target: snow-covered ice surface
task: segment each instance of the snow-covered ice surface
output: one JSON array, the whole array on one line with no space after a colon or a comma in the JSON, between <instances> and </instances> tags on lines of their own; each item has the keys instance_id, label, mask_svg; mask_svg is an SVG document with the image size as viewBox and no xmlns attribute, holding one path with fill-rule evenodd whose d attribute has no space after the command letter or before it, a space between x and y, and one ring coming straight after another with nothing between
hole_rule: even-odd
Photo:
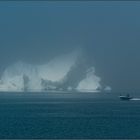
<instances>
[{"instance_id":1,"label":"snow-covered ice surface","mask_svg":"<svg viewBox=\"0 0 140 140\"><path fill-rule=\"evenodd\" d=\"M77 88L77 90L82 92L83 91L93 92L97 92L100 87L101 89L100 81L101 81L100 77L99 77L95 75L95 71L94 67L91 67L91 68L87 70L86 77L86 78L79 82L79 84Z\"/></svg>"},{"instance_id":2,"label":"snow-covered ice surface","mask_svg":"<svg viewBox=\"0 0 140 140\"><path fill-rule=\"evenodd\" d=\"M36 89L41 89L41 80L38 75L38 70L37 72L36 66L35 66L21 62L21 61L18 62L8 67L4 72L1 78L0 90L7 91L24 91L25 85L25 77L24 79L25 75L27 78L26 83L28 87L35 90Z\"/></svg>"},{"instance_id":3,"label":"snow-covered ice surface","mask_svg":"<svg viewBox=\"0 0 140 140\"><path fill-rule=\"evenodd\" d=\"M78 54L77 52L73 52L73 53L63 55L55 58L48 63L44 65L38 66L37 66L39 77L40 77L46 80L50 80L50 81L54 82L58 81L63 80L63 79L67 74L73 65L75 64Z\"/></svg>"},{"instance_id":4,"label":"snow-covered ice surface","mask_svg":"<svg viewBox=\"0 0 140 140\"><path fill-rule=\"evenodd\" d=\"M74 51L74 52L67 54L62 55L57 57L53 59L47 63L42 65L38 65L28 64L21 61L18 62L8 67L5 70L2 75L0 81L0 91L42 91L45 89L50 89L55 90L59 84L63 85L68 74L71 70L74 65L75 67L79 56L79 52L78 51ZM101 83L100 85L101 78L97 76L96 76L94 67L90 67L85 74L85 79L81 80L75 90L80 91L85 91L98 92L101 87ZM74 88L70 86L67 88L69 92L70 91ZM63 90L62 87L61 85L61 90Z\"/></svg>"}]
</instances>

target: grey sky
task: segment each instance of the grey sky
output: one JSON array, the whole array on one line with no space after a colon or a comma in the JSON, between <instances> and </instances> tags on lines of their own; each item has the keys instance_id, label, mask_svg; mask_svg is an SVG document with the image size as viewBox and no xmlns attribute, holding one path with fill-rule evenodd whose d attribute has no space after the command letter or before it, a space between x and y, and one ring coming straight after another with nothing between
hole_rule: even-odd
<instances>
[{"instance_id":1,"label":"grey sky","mask_svg":"<svg viewBox=\"0 0 140 140\"><path fill-rule=\"evenodd\" d=\"M69 51L78 46L84 47L88 60L89 65L94 65L96 69L96 73L100 76L107 85L111 85L114 90L140 90L140 17L140 2L93 2L57 2L0 2L0 55L1 71L7 65L17 60L23 60L36 63L46 61L56 55Z\"/></svg>"}]
</instances>

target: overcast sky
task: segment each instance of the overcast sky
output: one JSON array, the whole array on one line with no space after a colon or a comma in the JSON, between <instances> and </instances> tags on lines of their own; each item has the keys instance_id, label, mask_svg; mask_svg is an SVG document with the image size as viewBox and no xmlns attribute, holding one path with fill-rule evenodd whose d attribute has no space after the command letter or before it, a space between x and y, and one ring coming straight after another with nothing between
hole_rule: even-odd
<instances>
[{"instance_id":1,"label":"overcast sky","mask_svg":"<svg viewBox=\"0 0 140 140\"><path fill-rule=\"evenodd\" d=\"M8 65L18 60L23 60L32 63L39 63L47 61L56 55L70 51L77 47L83 47L88 59L88 63L95 66L96 72L106 84L111 86L114 90L140 90L140 3L135 1L136 2L96 2L92 1L84 2L39 2L10 2L0 2L0 69L1 71Z\"/></svg>"}]
</instances>

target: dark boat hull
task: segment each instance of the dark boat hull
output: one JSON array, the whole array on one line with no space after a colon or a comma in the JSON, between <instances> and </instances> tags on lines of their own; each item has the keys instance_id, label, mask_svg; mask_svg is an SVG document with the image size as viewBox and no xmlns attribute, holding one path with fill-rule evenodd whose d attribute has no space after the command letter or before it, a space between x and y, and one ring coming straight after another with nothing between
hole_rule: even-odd
<instances>
[{"instance_id":1,"label":"dark boat hull","mask_svg":"<svg viewBox=\"0 0 140 140\"><path fill-rule=\"evenodd\" d=\"M132 97L120 96L120 99L123 100L131 100L132 98Z\"/></svg>"}]
</instances>

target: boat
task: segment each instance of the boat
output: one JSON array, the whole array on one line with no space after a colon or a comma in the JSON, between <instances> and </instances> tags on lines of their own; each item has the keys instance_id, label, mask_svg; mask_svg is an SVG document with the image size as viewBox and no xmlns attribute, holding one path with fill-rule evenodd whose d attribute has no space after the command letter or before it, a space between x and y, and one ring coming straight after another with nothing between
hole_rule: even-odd
<instances>
[{"instance_id":1,"label":"boat","mask_svg":"<svg viewBox=\"0 0 140 140\"><path fill-rule=\"evenodd\" d=\"M119 98L122 100L130 100L134 97L132 97L128 94L125 96L120 95Z\"/></svg>"}]
</instances>

